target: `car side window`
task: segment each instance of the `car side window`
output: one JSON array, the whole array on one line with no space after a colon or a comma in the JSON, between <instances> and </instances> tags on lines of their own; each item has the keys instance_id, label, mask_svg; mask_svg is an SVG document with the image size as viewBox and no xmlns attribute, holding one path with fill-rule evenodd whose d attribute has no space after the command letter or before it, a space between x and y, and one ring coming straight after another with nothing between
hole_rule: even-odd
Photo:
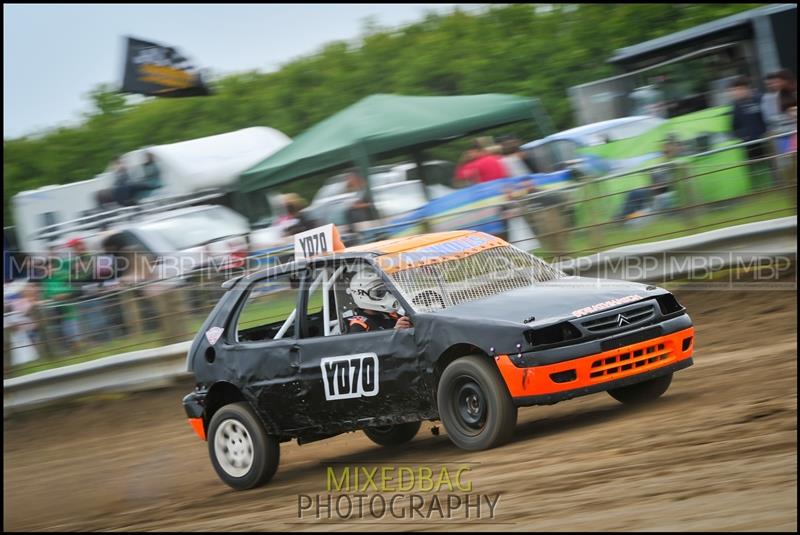
<instances>
[{"instance_id":1,"label":"car side window","mask_svg":"<svg viewBox=\"0 0 800 535\"><path fill-rule=\"evenodd\" d=\"M246 299L238 315L236 327L236 340L241 342L269 340L294 337L297 323L295 310L300 289L300 279L294 272L254 282L249 289Z\"/></svg>"}]
</instances>

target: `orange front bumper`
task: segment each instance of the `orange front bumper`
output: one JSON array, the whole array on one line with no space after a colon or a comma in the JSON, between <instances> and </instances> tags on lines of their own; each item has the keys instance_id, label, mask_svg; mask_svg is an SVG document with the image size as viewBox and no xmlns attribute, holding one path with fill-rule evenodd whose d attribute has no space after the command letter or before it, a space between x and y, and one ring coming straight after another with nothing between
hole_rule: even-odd
<instances>
[{"instance_id":1,"label":"orange front bumper","mask_svg":"<svg viewBox=\"0 0 800 535\"><path fill-rule=\"evenodd\" d=\"M691 358L694 345L694 327L616 349L549 365L521 368L513 364L508 355L499 355L495 360L512 397L517 398L555 394L592 387L616 380L649 372ZM688 346L683 350L684 340L689 339Z\"/></svg>"}]
</instances>

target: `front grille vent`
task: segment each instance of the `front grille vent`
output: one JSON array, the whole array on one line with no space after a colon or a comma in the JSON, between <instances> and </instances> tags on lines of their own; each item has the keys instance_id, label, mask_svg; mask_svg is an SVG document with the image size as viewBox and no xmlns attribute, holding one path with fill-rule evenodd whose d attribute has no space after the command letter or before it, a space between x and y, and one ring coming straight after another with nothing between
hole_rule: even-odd
<instances>
[{"instance_id":1,"label":"front grille vent","mask_svg":"<svg viewBox=\"0 0 800 535\"><path fill-rule=\"evenodd\" d=\"M595 317L582 322L582 326L591 333L602 333L612 331L619 331L638 326L648 321L654 317L655 313L654 303L648 303L648 304L621 312L614 312L606 313L599 317Z\"/></svg>"},{"instance_id":2,"label":"front grille vent","mask_svg":"<svg viewBox=\"0 0 800 535\"><path fill-rule=\"evenodd\" d=\"M663 342L615 356L608 357L594 361L591 367L590 378L594 379L602 377L606 378L610 376L614 376L624 374L630 370L645 371L660 366L661 362L670 358L670 351Z\"/></svg>"}]
</instances>

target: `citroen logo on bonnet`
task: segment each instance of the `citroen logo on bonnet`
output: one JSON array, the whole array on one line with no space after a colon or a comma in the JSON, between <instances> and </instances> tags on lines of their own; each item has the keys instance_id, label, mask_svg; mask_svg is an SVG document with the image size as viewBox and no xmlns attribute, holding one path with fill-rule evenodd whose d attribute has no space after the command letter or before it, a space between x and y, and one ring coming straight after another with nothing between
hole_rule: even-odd
<instances>
[{"instance_id":1,"label":"citroen logo on bonnet","mask_svg":"<svg viewBox=\"0 0 800 535\"><path fill-rule=\"evenodd\" d=\"M619 327L623 326L624 325L630 324L630 320L625 316L621 314L618 314L617 319L617 323Z\"/></svg>"}]
</instances>

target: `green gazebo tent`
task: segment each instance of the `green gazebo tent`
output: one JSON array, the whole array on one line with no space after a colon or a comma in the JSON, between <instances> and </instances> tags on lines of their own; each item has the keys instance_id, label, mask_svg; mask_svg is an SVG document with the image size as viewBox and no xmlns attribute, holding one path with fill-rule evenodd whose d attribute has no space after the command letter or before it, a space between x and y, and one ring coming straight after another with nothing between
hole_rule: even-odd
<instances>
[{"instance_id":1,"label":"green gazebo tent","mask_svg":"<svg viewBox=\"0 0 800 535\"><path fill-rule=\"evenodd\" d=\"M539 102L535 99L502 94L491 94L460 96L410 96L377 94L365 98L319 123L295 138L293 142L243 173L240 178L240 191L245 193L272 187L319 172L354 164L362 169L364 176L373 158L390 156L402 153L413 153L420 163L420 152L424 149L494 127L526 120L535 120Z\"/></svg>"}]
</instances>

